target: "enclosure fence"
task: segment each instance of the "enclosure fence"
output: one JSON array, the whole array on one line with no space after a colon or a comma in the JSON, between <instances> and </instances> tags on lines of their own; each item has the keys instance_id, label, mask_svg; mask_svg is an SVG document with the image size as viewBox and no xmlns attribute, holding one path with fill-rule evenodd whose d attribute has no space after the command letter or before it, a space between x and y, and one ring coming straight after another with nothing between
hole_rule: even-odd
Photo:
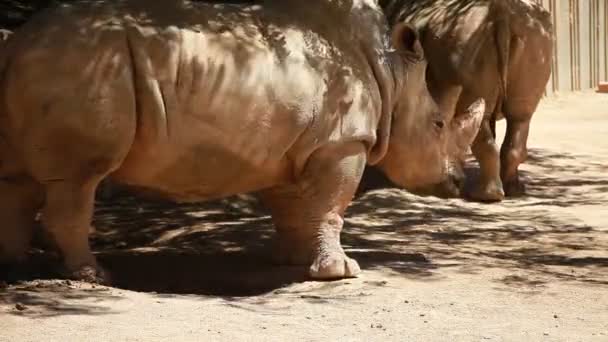
<instances>
[{"instance_id":1,"label":"enclosure fence","mask_svg":"<svg viewBox=\"0 0 608 342\"><path fill-rule=\"evenodd\" d=\"M608 81L608 0L535 0L551 11L555 35L554 56L552 66L552 75L547 87L547 94L596 88L600 81Z\"/></svg>"}]
</instances>

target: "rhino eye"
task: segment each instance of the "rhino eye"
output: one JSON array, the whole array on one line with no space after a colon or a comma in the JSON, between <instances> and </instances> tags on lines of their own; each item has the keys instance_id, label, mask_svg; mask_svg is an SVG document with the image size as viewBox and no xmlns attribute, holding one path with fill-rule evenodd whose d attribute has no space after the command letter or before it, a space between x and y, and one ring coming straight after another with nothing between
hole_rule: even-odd
<instances>
[{"instance_id":1,"label":"rhino eye","mask_svg":"<svg viewBox=\"0 0 608 342\"><path fill-rule=\"evenodd\" d=\"M440 130L444 128L445 124L443 120L438 120L434 121L434 123L435 127L439 129Z\"/></svg>"}]
</instances>

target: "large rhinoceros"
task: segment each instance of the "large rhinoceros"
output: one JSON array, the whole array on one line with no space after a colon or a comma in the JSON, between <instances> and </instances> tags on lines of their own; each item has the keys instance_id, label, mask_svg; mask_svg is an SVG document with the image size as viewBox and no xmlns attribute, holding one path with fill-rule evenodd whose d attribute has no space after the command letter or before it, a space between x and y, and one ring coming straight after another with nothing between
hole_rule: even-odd
<instances>
[{"instance_id":1,"label":"large rhinoceros","mask_svg":"<svg viewBox=\"0 0 608 342\"><path fill-rule=\"evenodd\" d=\"M550 14L540 5L530 0L381 0L380 4L383 8L391 26L396 27L404 22L410 22L419 30L423 47L429 64L427 81L432 95L439 104L440 110L450 115L459 115L474 101L481 97L486 101L486 117L472 146L472 150L481 167L480 179L471 194L472 198L482 201L500 201L507 195L519 195L525 190L518 176L518 167L527 157L527 143L530 121L543 95L550 76L553 50L553 31ZM504 117L507 121L507 130L500 152L495 141L495 121ZM451 188L457 191L448 191L453 195L460 195L456 186ZM456 167L462 169L462 161L456 161Z\"/></svg>"},{"instance_id":2,"label":"large rhinoceros","mask_svg":"<svg viewBox=\"0 0 608 342\"><path fill-rule=\"evenodd\" d=\"M96 188L105 177L143 192L160 195L176 201L197 201L256 191L271 211L277 231L278 260L293 264L309 264L312 278L352 277L360 271L357 263L345 255L339 240L344 211L354 194L366 163L378 164L394 182L409 188L440 182L446 177L449 146L470 144L479 129L484 109L483 99L473 104L468 115L447 122L428 92L424 78L426 64L416 31L406 24L398 25L389 38L387 20L374 0L320 0L268 1L254 5L214 5L171 0L128 0L107 2L99 1L60 6L38 13L9 39L0 58L0 248L5 260L19 259L27 248L35 215L40 209L42 225L55 240L70 275L94 281L103 277L87 242Z\"/></svg>"}]
</instances>

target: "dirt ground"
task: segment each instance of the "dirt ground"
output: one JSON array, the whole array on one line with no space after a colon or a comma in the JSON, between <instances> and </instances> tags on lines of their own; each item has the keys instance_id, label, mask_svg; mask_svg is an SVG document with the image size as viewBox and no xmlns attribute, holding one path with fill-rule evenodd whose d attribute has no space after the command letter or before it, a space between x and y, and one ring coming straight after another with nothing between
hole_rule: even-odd
<instances>
[{"instance_id":1,"label":"dirt ground","mask_svg":"<svg viewBox=\"0 0 608 342\"><path fill-rule=\"evenodd\" d=\"M265 246L272 233L269 218L247 197L199 205L175 206L126 198L100 205L96 213L94 245L103 264L112 274L117 288L54 280L17 282L0 288L0 341L288 341L342 340L346 341L608 341L608 96L589 92L546 99L532 122L530 158L522 170L528 185L528 196L493 205L418 197L396 189L378 189L365 193L351 205L343 238L348 253L359 260L364 271L360 278L329 282L306 282L305 269L272 266Z\"/></svg>"}]
</instances>

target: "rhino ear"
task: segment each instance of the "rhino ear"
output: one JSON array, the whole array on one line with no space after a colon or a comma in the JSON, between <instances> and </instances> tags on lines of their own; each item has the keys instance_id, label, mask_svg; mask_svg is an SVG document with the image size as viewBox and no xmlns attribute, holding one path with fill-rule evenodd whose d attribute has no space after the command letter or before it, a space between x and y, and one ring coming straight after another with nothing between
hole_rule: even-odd
<instances>
[{"instance_id":1,"label":"rhino ear","mask_svg":"<svg viewBox=\"0 0 608 342\"><path fill-rule=\"evenodd\" d=\"M392 41L393 45L398 51L406 53L415 55L416 57L421 58L424 56L423 49L419 38L419 34L415 27L408 23L402 22L395 26L392 32Z\"/></svg>"}]
</instances>

